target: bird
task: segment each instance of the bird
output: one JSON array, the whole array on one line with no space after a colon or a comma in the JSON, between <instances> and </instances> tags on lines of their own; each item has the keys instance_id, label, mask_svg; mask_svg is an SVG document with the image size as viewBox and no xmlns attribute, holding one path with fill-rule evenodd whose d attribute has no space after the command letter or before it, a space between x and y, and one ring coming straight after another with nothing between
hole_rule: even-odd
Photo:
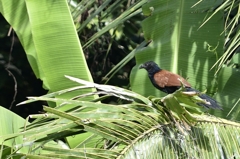
<instances>
[{"instance_id":1,"label":"bird","mask_svg":"<svg viewBox=\"0 0 240 159\"><path fill-rule=\"evenodd\" d=\"M179 75L166 70L160 68L155 62L151 61L148 61L140 65L139 69L145 69L148 73L149 78L154 87L165 93L169 94L173 93L183 86L184 87L186 92L196 92L200 98L204 100L206 102L204 103L197 103L197 104L206 108L217 109L222 109L222 108L217 102L217 101L205 94L191 87L191 84L185 79Z\"/></svg>"}]
</instances>

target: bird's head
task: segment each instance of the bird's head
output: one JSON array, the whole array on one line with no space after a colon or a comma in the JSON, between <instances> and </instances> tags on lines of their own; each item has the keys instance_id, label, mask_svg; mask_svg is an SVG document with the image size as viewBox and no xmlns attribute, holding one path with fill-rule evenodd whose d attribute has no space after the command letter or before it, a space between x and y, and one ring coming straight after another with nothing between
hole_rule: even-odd
<instances>
[{"instance_id":1,"label":"bird's head","mask_svg":"<svg viewBox=\"0 0 240 159\"><path fill-rule=\"evenodd\" d=\"M140 65L139 69L142 69L143 68L147 70L149 74L151 74L149 73L153 74L161 70L160 68L155 62L151 61L148 61Z\"/></svg>"}]
</instances>

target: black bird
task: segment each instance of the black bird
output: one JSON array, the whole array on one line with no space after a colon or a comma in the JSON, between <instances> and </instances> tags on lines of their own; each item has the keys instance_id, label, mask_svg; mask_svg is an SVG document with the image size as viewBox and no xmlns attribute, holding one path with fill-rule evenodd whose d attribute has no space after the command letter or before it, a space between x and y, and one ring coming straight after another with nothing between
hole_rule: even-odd
<instances>
[{"instance_id":1,"label":"black bird","mask_svg":"<svg viewBox=\"0 0 240 159\"><path fill-rule=\"evenodd\" d=\"M215 100L208 96L195 89L191 88L191 86L184 78L177 74L175 74L166 70L161 69L156 63L152 61L149 61L145 63L141 65L140 65L139 69L141 69L143 68L147 70L148 74L149 77L153 85L158 89L164 92L169 94L174 92L180 88L181 87L181 81L186 91L188 92L193 91L191 92L196 92L200 95L197 95L202 99L206 101L206 103L196 103L199 105L203 106L207 108L218 109L222 109Z\"/></svg>"}]
</instances>

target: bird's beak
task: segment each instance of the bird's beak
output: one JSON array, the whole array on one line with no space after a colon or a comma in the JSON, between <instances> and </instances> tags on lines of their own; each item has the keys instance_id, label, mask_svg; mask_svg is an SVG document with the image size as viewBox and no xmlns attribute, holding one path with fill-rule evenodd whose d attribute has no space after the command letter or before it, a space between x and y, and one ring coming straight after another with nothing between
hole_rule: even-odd
<instances>
[{"instance_id":1,"label":"bird's beak","mask_svg":"<svg viewBox=\"0 0 240 159\"><path fill-rule=\"evenodd\" d=\"M139 69L145 68L144 64L141 64L139 67Z\"/></svg>"}]
</instances>

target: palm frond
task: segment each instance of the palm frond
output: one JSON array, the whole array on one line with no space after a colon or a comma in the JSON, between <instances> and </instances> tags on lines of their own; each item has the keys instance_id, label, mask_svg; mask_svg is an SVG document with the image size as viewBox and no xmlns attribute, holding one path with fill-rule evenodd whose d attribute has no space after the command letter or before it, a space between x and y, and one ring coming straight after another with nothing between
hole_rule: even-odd
<instances>
[{"instance_id":1,"label":"palm frond","mask_svg":"<svg viewBox=\"0 0 240 159\"><path fill-rule=\"evenodd\" d=\"M223 66L224 65L228 65L232 63L230 62L235 54L239 52L240 38L240 27L239 23L240 13L240 2L239 0L235 0L231 1L232 0L228 0L226 1L225 1L214 9L215 10L205 21L201 26L202 26L210 20L216 13L220 12L224 12L225 23L224 26L225 27L223 32L221 33L225 35L225 51L224 53L213 66L212 68L217 67L216 74Z\"/></svg>"},{"instance_id":2,"label":"palm frond","mask_svg":"<svg viewBox=\"0 0 240 159\"><path fill-rule=\"evenodd\" d=\"M62 106L69 104L73 107L63 112L60 107L53 108L44 106L45 114L33 115L29 117L36 118L36 120L27 126L21 133L15 134L15 136L24 136L23 144L14 145L13 149L25 147L29 149L28 153L24 154L20 154L15 152L11 155L16 155L25 156L31 158L39 157L46 158L111 158L181 158L218 158L223 155L228 158L233 155L238 156L240 151L237 139L240 134L240 124L204 114L200 106L195 103L200 101L194 96L185 94L182 89L163 98L153 97L146 98L133 92L118 87L96 84L72 77L67 76L70 80L83 84L78 89L95 88L109 95L115 95L128 103L116 105L101 103L97 101L83 101L76 99L64 99L55 97L60 93L75 90L77 87L39 97L29 97L29 100L20 104L24 104L40 100L52 102L62 103ZM48 143L53 140L58 140L70 136L74 137L77 133L79 141L77 146L73 149L56 147L53 142L50 146ZM14 138L14 135L10 136L3 136L4 141Z\"/></svg>"}]
</instances>

